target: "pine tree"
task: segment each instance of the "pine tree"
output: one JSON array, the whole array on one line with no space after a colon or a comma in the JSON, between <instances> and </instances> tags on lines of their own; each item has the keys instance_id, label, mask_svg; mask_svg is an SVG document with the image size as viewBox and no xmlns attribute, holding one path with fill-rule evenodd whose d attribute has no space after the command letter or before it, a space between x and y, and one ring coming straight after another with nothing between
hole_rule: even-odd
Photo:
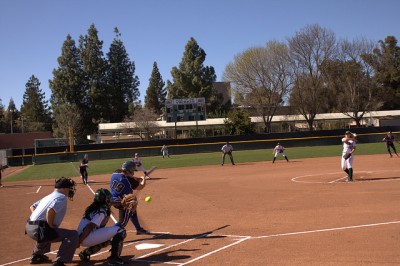
<instances>
[{"instance_id":1,"label":"pine tree","mask_svg":"<svg viewBox=\"0 0 400 266\"><path fill-rule=\"evenodd\" d=\"M40 131L51 130L51 120L49 107L48 102L45 98L45 94L40 88L40 82L38 78L32 75L26 84L26 88L25 92L23 96L23 102L21 108L21 118L26 121L24 131Z\"/></svg>"},{"instance_id":2,"label":"pine tree","mask_svg":"<svg viewBox=\"0 0 400 266\"><path fill-rule=\"evenodd\" d=\"M84 77L84 89L87 95L87 107L84 119L85 126L91 135L96 132L98 123L100 122L109 120L109 112L108 108L109 106L108 89L106 80L107 78L106 72L107 68L107 63L102 53L103 42L98 37L98 32L93 23L88 30L87 36L80 36L79 43L80 57L83 65Z\"/></svg>"},{"instance_id":3,"label":"pine tree","mask_svg":"<svg viewBox=\"0 0 400 266\"><path fill-rule=\"evenodd\" d=\"M384 41L380 40L379 43L380 47L374 50L373 53L363 55L363 59L370 65L372 66L375 72L374 78L381 89L381 95L384 95L386 97L385 101L384 110L391 109L400 109L400 48L397 44L397 39L393 36L387 36Z\"/></svg>"},{"instance_id":4,"label":"pine tree","mask_svg":"<svg viewBox=\"0 0 400 266\"><path fill-rule=\"evenodd\" d=\"M6 132L6 126L5 111L3 103L2 105L2 100L0 97L0 132L2 133Z\"/></svg>"},{"instance_id":5,"label":"pine tree","mask_svg":"<svg viewBox=\"0 0 400 266\"><path fill-rule=\"evenodd\" d=\"M184 54L178 68L174 66L171 72L173 82L167 81L168 98L191 98L204 97L206 100L208 112L217 112L219 107L221 106L221 98L212 86L216 79L215 69L211 66L204 66L203 64L206 58L206 52L199 46L194 38L191 38L186 45Z\"/></svg>"},{"instance_id":6,"label":"pine tree","mask_svg":"<svg viewBox=\"0 0 400 266\"><path fill-rule=\"evenodd\" d=\"M51 101L54 119L53 129L55 136L66 138L68 138L69 127L73 125L74 136L77 140L79 142L83 141L90 132L85 121L91 122L90 112L88 112L89 107L88 105L89 101L84 84L84 73L82 68L82 64L79 51L70 35L67 35L67 37L63 44L61 56L58 57L58 68L53 70L53 80L49 80L49 85L52 92ZM82 115L78 116L76 115L73 117L64 115L65 110L73 110Z\"/></svg>"},{"instance_id":7,"label":"pine tree","mask_svg":"<svg viewBox=\"0 0 400 266\"><path fill-rule=\"evenodd\" d=\"M18 109L17 109L14 101L13 98L11 98L8 105L5 117L6 128L5 133L15 133L19 131L16 121L20 118L20 113Z\"/></svg>"},{"instance_id":8,"label":"pine tree","mask_svg":"<svg viewBox=\"0 0 400 266\"><path fill-rule=\"evenodd\" d=\"M158 114L162 114L162 110L165 100L167 94L165 86L165 82L164 82L160 73L156 62L153 63L153 68L150 79L149 80L149 85L146 91L145 102L145 108L149 110L153 110L154 112Z\"/></svg>"},{"instance_id":9,"label":"pine tree","mask_svg":"<svg viewBox=\"0 0 400 266\"><path fill-rule=\"evenodd\" d=\"M108 65L108 70L107 74L108 80L108 117L103 117L103 119L112 122L121 122L128 115L130 103L137 100L140 94L139 91L139 82L138 77L134 75L135 69L135 63L129 59L129 56L121 39L120 38L121 35L116 27L114 30L116 36L111 44L109 52L107 53Z\"/></svg>"}]
</instances>

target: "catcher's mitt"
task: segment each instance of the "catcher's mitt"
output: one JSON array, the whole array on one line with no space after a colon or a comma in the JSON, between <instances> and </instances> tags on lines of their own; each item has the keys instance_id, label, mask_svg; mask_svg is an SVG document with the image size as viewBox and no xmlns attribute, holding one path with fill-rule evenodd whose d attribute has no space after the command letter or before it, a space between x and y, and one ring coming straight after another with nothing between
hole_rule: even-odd
<instances>
[{"instance_id":1,"label":"catcher's mitt","mask_svg":"<svg viewBox=\"0 0 400 266\"><path fill-rule=\"evenodd\" d=\"M353 155L351 153L347 152L347 153L343 155L343 157L346 161L348 159Z\"/></svg>"},{"instance_id":2,"label":"catcher's mitt","mask_svg":"<svg viewBox=\"0 0 400 266\"><path fill-rule=\"evenodd\" d=\"M138 203L136 195L132 194L126 194L121 201L121 206L125 209L133 211L135 211Z\"/></svg>"}]
</instances>

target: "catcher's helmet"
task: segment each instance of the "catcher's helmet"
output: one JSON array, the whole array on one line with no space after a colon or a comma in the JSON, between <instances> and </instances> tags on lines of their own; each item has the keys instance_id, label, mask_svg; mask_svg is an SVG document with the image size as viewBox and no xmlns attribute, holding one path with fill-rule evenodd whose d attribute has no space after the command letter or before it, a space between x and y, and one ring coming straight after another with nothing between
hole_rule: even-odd
<instances>
[{"instance_id":1,"label":"catcher's helmet","mask_svg":"<svg viewBox=\"0 0 400 266\"><path fill-rule=\"evenodd\" d=\"M135 170L136 170L136 164L132 161L125 161L122 165L121 169L126 172L131 174L132 175L133 175Z\"/></svg>"},{"instance_id":2,"label":"catcher's helmet","mask_svg":"<svg viewBox=\"0 0 400 266\"><path fill-rule=\"evenodd\" d=\"M97 190L94 195L94 201L97 202L102 203L106 203L108 206L111 202L111 194L109 190L102 188L101 188Z\"/></svg>"}]
</instances>

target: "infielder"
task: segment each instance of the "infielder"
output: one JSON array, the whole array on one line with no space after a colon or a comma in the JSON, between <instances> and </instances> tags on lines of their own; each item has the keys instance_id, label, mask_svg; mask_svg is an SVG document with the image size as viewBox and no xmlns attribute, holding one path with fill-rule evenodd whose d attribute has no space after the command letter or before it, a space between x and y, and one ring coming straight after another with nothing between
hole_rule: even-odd
<instances>
[{"instance_id":1,"label":"infielder","mask_svg":"<svg viewBox=\"0 0 400 266\"><path fill-rule=\"evenodd\" d=\"M348 181L351 182L353 181L353 163L354 157L353 153L355 152L356 148L356 139L357 135L350 132L351 131L347 131L345 132L345 136L346 137L342 138L343 148L341 162L341 166L343 170L347 173L348 177Z\"/></svg>"},{"instance_id":2,"label":"infielder","mask_svg":"<svg viewBox=\"0 0 400 266\"><path fill-rule=\"evenodd\" d=\"M111 194L109 190L101 188L94 193L94 201L86 209L77 229L79 236L79 244L86 247L88 247L79 253L80 260L83 262L90 262L90 256L94 254L104 247L111 245L111 255L108 259L108 265L123 265L124 261L120 257L121 251L122 253L123 241L126 236L126 231L117 223L111 226L106 226L111 214Z\"/></svg>"},{"instance_id":3,"label":"infielder","mask_svg":"<svg viewBox=\"0 0 400 266\"><path fill-rule=\"evenodd\" d=\"M230 156L230 160L233 166L234 165L235 165L232 153L233 152L233 148L231 144L228 142L226 142L226 144L222 146L221 150L222 152L222 159L221 166L223 166L225 161L225 157L228 153L229 158Z\"/></svg>"},{"instance_id":4,"label":"infielder","mask_svg":"<svg viewBox=\"0 0 400 266\"><path fill-rule=\"evenodd\" d=\"M68 199L72 200L76 191L76 183L70 178L61 177L55 181L55 188L53 192L35 203L30 208L31 212L32 212L26 224L25 229L26 234L36 242L30 262L32 264L51 263L51 260L44 254L50 252L51 243L57 242L61 242L56 258L52 266L65 266L65 263L71 263L73 258L74 253L78 245L79 239L78 232L75 230L64 229L59 227L66 213Z\"/></svg>"},{"instance_id":5,"label":"infielder","mask_svg":"<svg viewBox=\"0 0 400 266\"><path fill-rule=\"evenodd\" d=\"M274 157L272 163L274 163L278 154L282 154L282 155L286 160L288 163L289 161L287 157L284 152L285 148L279 143L278 142L274 149L272 155L273 153Z\"/></svg>"},{"instance_id":6,"label":"infielder","mask_svg":"<svg viewBox=\"0 0 400 266\"><path fill-rule=\"evenodd\" d=\"M394 144L395 138L392 134L393 133L389 131L385 137L385 138L382 139L382 141L386 142L386 146L389 154L391 159L393 156L390 149L392 148L397 157L399 157L398 153L397 155L396 149Z\"/></svg>"},{"instance_id":7,"label":"infielder","mask_svg":"<svg viewBox=\"0 0 400 266\"><path fill-rule=\"evenodd\" d=\"M143 172L146 178L147 176L147 172L142 163L142 159L140 158L138 153L135 153L134 158L132 160L135 164L136 165L136 169L140 169L139 170L143 171ZM138 170L134 170L136 171Z\"/></svg>"}]
</instances>

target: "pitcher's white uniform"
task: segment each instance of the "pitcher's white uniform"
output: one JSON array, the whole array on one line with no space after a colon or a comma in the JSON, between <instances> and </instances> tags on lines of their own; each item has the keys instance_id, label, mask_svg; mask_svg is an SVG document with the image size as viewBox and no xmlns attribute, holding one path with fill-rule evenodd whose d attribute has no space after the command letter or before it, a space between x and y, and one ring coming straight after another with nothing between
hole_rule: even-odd
<instances>
[{"instance_id":1,"label":"pitcher's white uniform","mask_svg":"<svg viewBox=\"0 0 400 266\"><path fill-rule=\"evenodd\" d=\"M353 164L354 156L352 152L355 150L356 146L356 142L354 139L350 139L342 138L343 148L342 154L341 165L342 169L344 170L352 168ZM352 154L348 159L344 159L343 156L347 153L352 153Z\"/></svg>"}]
</instances>

